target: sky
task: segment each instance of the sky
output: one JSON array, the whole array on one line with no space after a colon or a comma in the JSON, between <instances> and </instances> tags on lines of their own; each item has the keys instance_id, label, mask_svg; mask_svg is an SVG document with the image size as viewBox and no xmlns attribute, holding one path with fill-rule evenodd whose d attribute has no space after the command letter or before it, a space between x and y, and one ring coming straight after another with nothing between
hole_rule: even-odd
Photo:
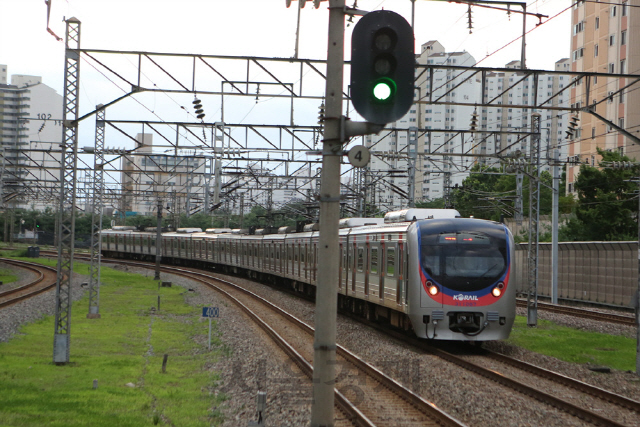
<instances>
[{"instance_id":1,"label":"sky","mask_svg":"<svg viewBox=\"0 0 640 427\"><path fill-rule=\"evenodd\" d=\"M50 26L57 35L64 38L64 18L74 16L82 22L81 47L93 49L124 50L252 56L290 57L294 55L297 12L297 0L287 9L285 0L52 0ZM443 1L415 0L415 26L416 52L426 41L439 40L449 52L467 50L479 61L520 36L522 29L522 14L512 13L509 18L506 12L472 7L473 29L470 35L468 29L467 6ZM43 75L46 84L62 92L64 46L46 31L46 6L44 0L0 0L0 64L8 65L10 74ZM536 69L552 69L555 61L570 55L570 9L562 14L544 23L527 35L527 66ZM301 14L301 40L299 44L299 58L326 59L328 2L322 2L318 10L309 0ZM364 11L386 9L398 12L411 22L411 0L359 0L357 6ZM570 6L570 0L529 0L527 10L552 17ZM485 59L479 65L499 67L520 56L520 41L516 41L506 49ZM526 29L533 29L539 19L529 16ZM346 30L347 49L353 23ZM346 60L350 52L346 49Z\"/></svg>"},{"instance_id":2,"label":"sky","mask_svg":"<svg viewBox=\"0 0 640 427\"><path fill-rule=\"evenodd\" d=\"M294 56L298 1L288 9L284 0L51 0L50 29L64 39L65 18L76 17L81 21L81 48L89 49L289 58ZM510 61L520 59L522 24L522 14L472 7L473 30L469 32L467 6L443 1L416 0L414 18L410 0L358 0L357 8L367 11L383 9L395 11L414 24L416 53L426 41L438 40L448 52L466 50L484 67L502 67ZM47 9L44 0L0 0L0 64L8 65L8 73L42 76L44 83L63 94L64 78L64 43L55 39L47 30ZM528 0L527 11L547 15L552 19L544 18L538 27L538 18L531 16L527 19L527 68L550 70L556 61L570 56L570 8L570 0ZM309 0L300 12L299 58L326 60L328 23L328 2L323 2L317 10ZM107 117L131 118L138 109L145 118L161 116L162 120L187 120L186 107L192 99L177 94L165 95L155 93L139 95L135 103L123 103ZM129 89L114 77L106 78L92 65L83 62L81 66L80 89L80 115L90 112L97 104L104 104L120 96ZM262 98L243 103L229 99L224 120L238 123L287 122L289 114L282 114L285 103ZM112 58L105 58L107 64L123 73L130 73L135 67L135 58ZM167 67L185 81L189 80L189 65L166 61ZM222 119L221 107L204 99L207 120L216 121ZM171 81L156 69L154 74L143 75L147 87ZM350 39L352 30L359 17L355 16L345 29L345 60L350 59ZM296 107L296 114L303 114L315 123L317 114L317 102L312 106ZM245 79L243 67L230 67L226 71L230 80ZM93 127L80 130L88 141L92 138ZM311 81L321 95L324 90L323 81ZM262 86L261 93L269 92L269 88ZM265 79L264 74L251 77ZM349 75L345 71L345 85ZM108 146L119 146L117 141Z\"/></svg>"}]
</instances>

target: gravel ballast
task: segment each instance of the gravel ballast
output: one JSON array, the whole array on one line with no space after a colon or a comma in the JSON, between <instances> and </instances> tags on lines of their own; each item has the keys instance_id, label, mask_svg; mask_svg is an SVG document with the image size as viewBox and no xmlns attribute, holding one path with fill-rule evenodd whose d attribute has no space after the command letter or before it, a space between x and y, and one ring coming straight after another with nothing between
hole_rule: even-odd
<instances>
[{"instance_id":1,"label":"gravel ballast","mask_svg":"<svg viewBox=\"0 0 640 427\"><path fill-rule=\"evenodd\" d=\"M399 381L463 422L475 426L518 425L581 426L583 422L520 394L504 388L444 361L429 355L347 318L339 316L337 326L339 343L388 373L393 373ZM256 395L259 390L267 392L266 426L309 426L311 395L311 384L258 327L253 325L243 313L219 294L193 281L170 275L163 275L163 279L194 290L186 294L188 303L197 306L219 306L220 312L217 328L224 354L210 369L219 372L220 380L210 388L212 393L224 393L228 398L219 409L225 416L224 426L245 426L256 419ZM590 371L588 366L572 364L521 349L502 342L485 343L485 347L640 401L640 382L635 373L614 371L607 374ZM0 311L0 341L7 341L16 334L20 325L54 313L55 292L49 292ZM314 306L310 303L248 280L230 278L313 326ZM635 328L582 319L540 311L538 315L568 326L605 333L635 337ZM80 298L85 290L79 287L81 280L74 277L72 288L73 300ZM117 268L152 276L154 271L128 267ZM207 344L207 336L197 337L204 348Z\"/></svg>"}]
</instances>

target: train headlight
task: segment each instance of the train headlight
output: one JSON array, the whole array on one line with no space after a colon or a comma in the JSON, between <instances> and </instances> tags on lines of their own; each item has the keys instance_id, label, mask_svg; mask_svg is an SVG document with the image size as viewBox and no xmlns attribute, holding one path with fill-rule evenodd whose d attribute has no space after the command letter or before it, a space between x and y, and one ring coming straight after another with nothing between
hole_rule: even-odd
<instances>
[{"instance_id":1,"label":"train headlight","mask_svg":"<svg viewBox=\"0 0 640 427\"><path fill-rule=\"evenodd\" d=\"M492 291L492 295L497 298L498 297L500 297L502 293L502 288L501 290L500 286L495 286Z\"/></svg>"},{"instance_id":2,"label":"train headlight","mask_svg":"<svg viewBox=\"0 0 640 427\"><path fill-rule=\"evenodd\" d=\"M426 286L427 284L427 289L429 293L431 296L435 296L439 293L439 289L433 282L429 281L427 281Z\"/></svg>"}]
</instances>

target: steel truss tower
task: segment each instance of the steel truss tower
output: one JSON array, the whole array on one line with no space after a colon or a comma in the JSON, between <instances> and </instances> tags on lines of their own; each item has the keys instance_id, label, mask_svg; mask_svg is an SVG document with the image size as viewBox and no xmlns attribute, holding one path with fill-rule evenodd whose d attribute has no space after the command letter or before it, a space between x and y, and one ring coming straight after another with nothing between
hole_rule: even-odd
<instances>
[{"instance_id":1,"label":"steel truss tower","mask_svg":"<svg viewBox=\"0 0 640 427\"><path fill-rule=\"evenodd\" d=\"M65 78L63 106L63 126L62 161L60 175L60 194L57 231L58 243L55 324L53 362L57 364L64 364L69 362L71 301L71 289L73 266L73 260L75 225L75 210L78 141L77 130L78 125L79 101L80 55L80 36L81 22L73 17L66 21L65 58Z\"/></svg>"},{"instance_id":2,"label":"steel truss tower","mask_svg":"<svg viewBox=\"0 0 640 427\"><path fill-rule=\"evenodd\" d=\"M99 309L99 292L101 260L101 236L103 205L103 199L104 185L103 176L104 154L105 120L105 111L102 105L97 105L96 122L95 144L94 161L94 170L92 207L91 262L89 272L89 311L86 318L100 318Z\"/></svg>"}]
</instances>

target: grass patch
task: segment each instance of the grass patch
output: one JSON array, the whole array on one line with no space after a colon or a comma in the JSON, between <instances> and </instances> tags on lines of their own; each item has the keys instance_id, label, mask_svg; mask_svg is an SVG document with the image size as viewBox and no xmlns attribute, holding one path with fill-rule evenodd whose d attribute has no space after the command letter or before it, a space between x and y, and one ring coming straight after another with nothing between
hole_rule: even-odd
<instances>
[{"instance_id":1,"label":"grass patch","mask_svg":"<svg viewBox=\"0 0 640 427\"><path fill-rule=\"evenodd\" d=\"M23 327L18 335L9 342L0 344L0 426L89 426L96 427L160 425L213 426L221 424L223 417L217 409L226 397L213 393L219 376L206 368L217 359L224 350L214 329L211 353L194 341L196 336L207 338L209 322L199 322L201 309L185 304L182 287L161 288L150 278L102 267L101 273L100 304L101 319L86 319L88 301L87 297L73 304L71 312L70 364L59 366L52 364L54 319L50 316ZM88 266L76 262L74 271L86 274ZM161 310L153 314L149 307L156 306L158 294L161 298ZM161 372L163 354L169 354L166 373ZM45 264L55 265L55 261L28 259ZM93 389L93 379L98 379L98 389ZM128 387L127 383L136 384L135 388Z\"/></svg>"},{"instance_id":2,"label":"grass patch","mask_svg":"<svg viewBox=\"0 0 640 427\"><path fill-rule=\"evenodd\" d=\"M5 284L17 281L17 275L13 273L13 271L9 269L0 268L0 283Z\"/></svg>"},{"instance_id":3,"label":"grass patch","mask_svg":"<svg viewBox=\"0 0 640 427\"><path fill-rule=\"evenodd\" d=\"M579 330L558 325L554 322L538 319L537 327L527 327L525 316L517 316L508 342L535 352L551 356L567 362L582 364L602 365L622 371L635 371L636 355L636 340L629 338Z\"/></svg>"}]
</instances>

